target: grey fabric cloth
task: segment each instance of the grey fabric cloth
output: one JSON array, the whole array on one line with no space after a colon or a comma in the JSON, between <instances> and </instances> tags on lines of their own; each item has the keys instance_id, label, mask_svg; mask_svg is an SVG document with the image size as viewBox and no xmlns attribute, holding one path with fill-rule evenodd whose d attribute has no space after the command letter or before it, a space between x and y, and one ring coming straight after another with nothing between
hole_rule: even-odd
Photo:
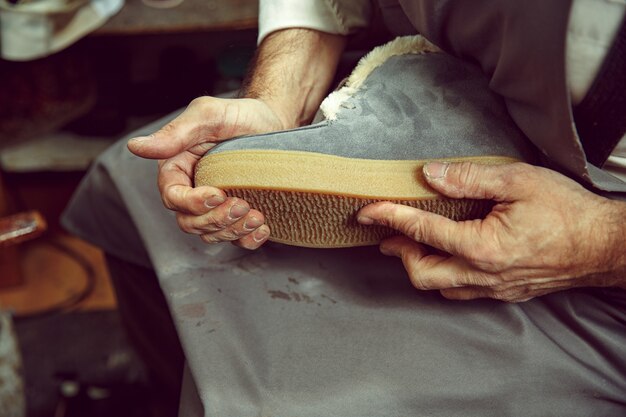
<instances>
[{"instance_id":1,"label":"grey fabric cloth","mask_svg":"<svg viewBox=\"0 0 626 417\"><path fill-rule=\"evenodd\" d=\"M432 293L413 290L398 259L380 256L376 248L329 250L304 249L272 244L252 253L226 244L209 246L179 231L172 213L163 208L154 181L155 163L131 156L122 140L100 157L85 180L90 192L79 192L66 212L65 223L73 232L99 244L108 252L132 253L127 245L139 238L144 243L174 318L198 395L184 391L182 416L377 416L427 415L432 416L617 416L626 414L626 292L612 289L570 290L515 305L494 301L452 302ZM115 224L135 224L138 236L129 240L93 238L101 233L103 220L110 228ZM126 218L120 219L120 202L127 208ZM131 232L114 229L128 237Z\"/></svg>"},{"instance_id":2,"label":"grey fabric cloth","mask_svg":"<svg viewBox=\"0 0 626 417\"><path fill-rule=\"evenodd\" d=\"M569 94L565 74L565 39L571 0L555 0L551 1L535 0L478 0L474 1L456 0L397 0L416 29L428 39L453 55L478 63L490 79L489 85L492 90L502 96L512 117L521 129L558 169L565 172L583 182L590 183L599 190L620 193L626 192L626 183L601 170L596 169L591 172L574 125Z\"/></svg>"},{"instance_id":3,"label":"grey fabric cloth","mask_svg":"<svg viewBox=\"0 0 626 417\"><path fill-rule=\"evenodd\" d=\"M531 162L537 162L536 150L510 118L501 98L489 90L486 78L477 66L464 62L445 53L426 53L390 57L383 65L374 70L355 94L341 105L336 120L322 122L301 128L226 141L210 150L210 154L243 149L286 150L312 152L354 158L389 160L414 160L477 156L508 156Z\"/></svg>"}]
</instances>

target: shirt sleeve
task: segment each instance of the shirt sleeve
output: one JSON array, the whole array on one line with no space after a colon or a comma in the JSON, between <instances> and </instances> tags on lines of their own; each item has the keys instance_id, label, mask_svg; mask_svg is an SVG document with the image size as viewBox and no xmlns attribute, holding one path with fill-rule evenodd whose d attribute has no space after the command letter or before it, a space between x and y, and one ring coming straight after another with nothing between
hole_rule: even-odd
<instances>
[{"instance_id":1,"label":"shirt sleeve","mask_svg":"<svg viewBox=\"0 0 626 417\"><path fill-rule=\"evenodd\" d=\"M307 28L334 34L348 34L368 25L371 11L371 6L369 0L260 0L259 15L259 28L258 43L260 44L265 37L275 31L288 28Z\"/></svg>"}]
</instances>

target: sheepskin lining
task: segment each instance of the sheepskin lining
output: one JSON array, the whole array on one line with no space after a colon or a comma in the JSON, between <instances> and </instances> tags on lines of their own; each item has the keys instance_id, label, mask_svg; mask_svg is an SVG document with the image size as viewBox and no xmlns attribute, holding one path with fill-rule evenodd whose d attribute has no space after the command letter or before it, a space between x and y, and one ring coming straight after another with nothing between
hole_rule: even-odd
<instances>
[{"instance_id":1,"label":"sheepskin lining","mask_svg":"<svg viewBox=\"0 0 626 417\"><path fill-rule=\"evenodd\" d=\"M321 104L320 109L325 119L330 120L336 120L338 112L342 105L359 90L364 82L372 72L386 62L390 57L409 54L420 54L430 52L440 52L440 49L428 41L421 35L409 36L399 37L388 43L377 47L361 58L357 65L345 83L344 86L328 95Z\"/></svg>"}]
</instances>

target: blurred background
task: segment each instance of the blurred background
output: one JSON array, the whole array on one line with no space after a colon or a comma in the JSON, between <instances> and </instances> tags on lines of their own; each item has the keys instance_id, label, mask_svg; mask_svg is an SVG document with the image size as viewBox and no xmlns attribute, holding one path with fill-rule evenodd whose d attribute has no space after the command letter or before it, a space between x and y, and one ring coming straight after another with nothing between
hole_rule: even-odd
<instances>
[{"instance_id":1,"label":"blurred background","mask_svg":"<svg viewBox=\"0 0 626 417\"><path fill-rule=\"evenodd\" d=\"M159 395L151 385L149 374L130 345L118 318L115 295L100 250L66 233L59 224L59 216L94 158L116 140L153 120L182 107L195 97L229 92L239 87L256 44L257 0L11 0L0 0L0 225L0 417L129 416L163 416Z\"/></svg>"}]
</instances>

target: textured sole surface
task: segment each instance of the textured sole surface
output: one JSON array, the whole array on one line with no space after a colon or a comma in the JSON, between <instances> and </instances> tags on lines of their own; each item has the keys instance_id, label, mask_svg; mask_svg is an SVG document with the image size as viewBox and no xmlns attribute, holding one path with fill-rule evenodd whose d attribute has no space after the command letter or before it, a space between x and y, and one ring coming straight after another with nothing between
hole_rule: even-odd
<instances>
[{"instance_id":1,"label":"textured sole surface","mask_svg":"<svg viewBox=\"0 0 626 417\"><path fill-rule=\"evenodd\" d=\"M414 200L387 200L365 199L326 194L287 191L282 190L226 189L228 195L242 198L255 208L264 213L271 231L271 241L306 247L346 247L378 244L382 239L397 234L394 230L381 226L363 226L356 222L356 213L365 205L379 201L391 201L434 212L456 220L484 217L491 207L490 202L475 200L459 200L455 201L438 199Z\"/></svg>"},{"instance_id":2,"label":"textured sole surface","mask_svg":"<svg viewBox=\"0 0 626 417\"><path fill-rule=\"evenodd\" d=\"M459 200L443 198L427 186L422 174L422 166L429 161L372 161L290 151L229 151L205 156L198 165L196 172L196 186L209 185L225 190L227 195L242 198L254 208L262 212L271 231L270 240L291 245L323 248L361 246L376 244L386 237L397 234L394 230L379 226L362 226L356 222L356 213L365 205L379 201L390 201L437 213L455 220L474 219L484 217L492 207L493 202L482 200ZM515 161L509 157L480 157L447 159L447 161L468 161L491 164L509 163Z\"/></svg>"}]
</instances>

